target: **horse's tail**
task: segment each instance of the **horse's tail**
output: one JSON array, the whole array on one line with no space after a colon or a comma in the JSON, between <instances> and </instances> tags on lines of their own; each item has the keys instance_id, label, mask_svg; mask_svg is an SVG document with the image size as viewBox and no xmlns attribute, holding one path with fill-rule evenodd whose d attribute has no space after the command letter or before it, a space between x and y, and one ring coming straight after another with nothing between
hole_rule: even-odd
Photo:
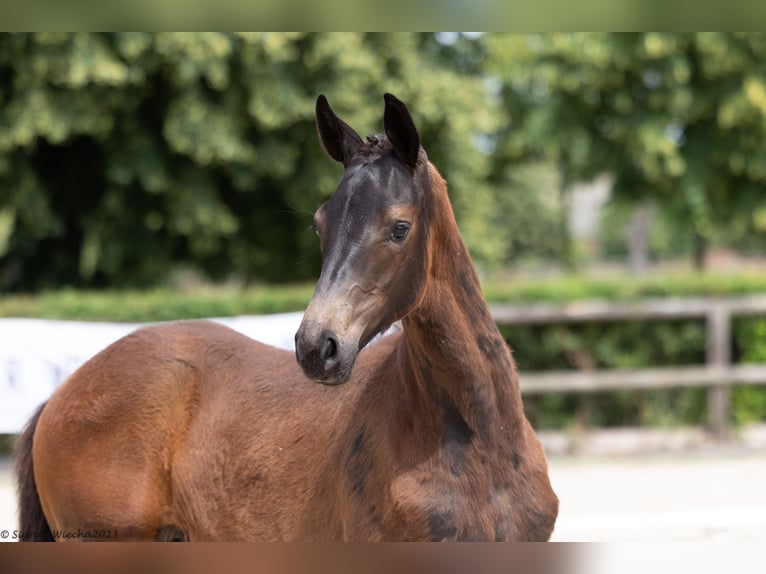
<instances>
[{"instance_id":1,"label":"horse's tail","mask_svg":"<svg viewBox=\"0 0 766 574\"><path fill-rule=\"evenodd\" d=\"M33 456L33 447L34 437L39 418L47 402L39 407L27 424L16 446L16 459L15 472L17 484L20 540L27 541L54 541L53 535L42 508L34 475Z\"/></svg>"}]
</instances>

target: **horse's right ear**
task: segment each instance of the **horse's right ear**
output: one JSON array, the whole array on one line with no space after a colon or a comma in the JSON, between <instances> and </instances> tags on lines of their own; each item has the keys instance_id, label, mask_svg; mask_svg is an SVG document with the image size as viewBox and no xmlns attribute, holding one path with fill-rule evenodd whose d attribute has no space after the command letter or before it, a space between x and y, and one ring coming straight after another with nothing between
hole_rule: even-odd
<instances>
[{"instance_id":1,"label":"horse's right ear","mask_svg":"<svg viewBox=\"0 0 766 574\"><path fill-rule=\"evenodd\" d=\"M316 108L316 122L319 138L324 148L331 157L347 166L351 158L363 142L360 136L347 124L335 115L324 94L317 97Z\"/></svg>"}]
</instances>

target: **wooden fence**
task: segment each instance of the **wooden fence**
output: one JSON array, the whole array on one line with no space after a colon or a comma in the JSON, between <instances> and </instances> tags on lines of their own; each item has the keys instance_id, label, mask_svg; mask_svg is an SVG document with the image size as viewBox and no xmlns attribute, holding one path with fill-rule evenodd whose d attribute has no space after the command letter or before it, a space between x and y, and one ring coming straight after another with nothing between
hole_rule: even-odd
<instances>
[{"instance_id":1,"label":"wooden fence","mask_svg":"<svg viewBox=\"0 0 766 574\"><path fill-rule=\"evenodd\" d=\"M622 389L651 389L689 387L708 387L709 428L718 439L725 439L729 434L730 408L730 389L732 385L766 385L766 364L732 364L731 331L732 317L747 315L766 315L766 295L752 295L733 298L673 298L627 302L580 301L563 304L489 305L497 325L528 325L617 321L700 319L706 320L706 361L705 365L629 370L559 371L521 372L521 389L524 394L536 394L556 392L592 392Z\"/></svg>"}]
</instances>

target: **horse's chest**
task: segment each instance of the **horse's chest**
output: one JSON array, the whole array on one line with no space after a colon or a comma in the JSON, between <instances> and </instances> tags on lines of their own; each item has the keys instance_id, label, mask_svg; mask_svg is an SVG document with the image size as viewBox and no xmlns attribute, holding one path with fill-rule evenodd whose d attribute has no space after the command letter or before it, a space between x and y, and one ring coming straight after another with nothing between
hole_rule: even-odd
<instances>
[{"instance_id":1,"label":"horse's chest","mask_svg":"<svg viewBox=\"0 0 766 574\"><path fill-rule=\"evenodd\" d=\"M511 535L512 516L510 498L505 492L495 490L480 478L473 484L450 475L442 477L413 473L397 477L391 485L392 504L395 510L394 516L399 518L401 530L405 534L402 538L434 541L465 540L485 541L492 540L504 540Z\"/></svg>"},{"instance_id":2,"label":"horse's chest","mask_svg":"<svg viewBox=\"0 0 766 574\"><path fill-rule=\"evenodd\" d=\"M509 475L476 453L471 438L472 432L456 418L456 422L446 420L444 436L437 449L414 466L393 464L394 456L383 459L363 429L356 435L343 459L344 486L340 504L346 507L344 530L351 539L418 540L503 540L512 537L512 507L508 480L498 481L496 477Z\"/></svg>"}]
</instances>

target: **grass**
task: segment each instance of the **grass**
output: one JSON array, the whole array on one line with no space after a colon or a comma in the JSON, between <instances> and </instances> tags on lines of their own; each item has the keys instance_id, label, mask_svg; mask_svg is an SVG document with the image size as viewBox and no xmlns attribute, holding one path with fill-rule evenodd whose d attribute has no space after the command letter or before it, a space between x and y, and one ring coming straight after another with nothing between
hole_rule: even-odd
<instances>
[{"instance_id":1,"label":"grass","mask_svg":"<svg viewBox=\"0 0 766 574\"><path fill-rule=\"evenodd\" d=\"M245 315L257 315L302 310L310 299L314 285L298 285L258 287L241 290L228 288L206 287L191 291L178 291L166 288L161 288L144 291L132 290L83 291L68 289L32 295L13 295L0 297L0 317L35 318L127 322L142 322Z\"/></svg>"},{"instance_id":2,"label":"grass","mask_svg":"<svg viewBox=\"0 0 766 574\"><path fill-rule=\"evenodd\" d=\"M569 275L542 280L526 279L499 281L493 278L484 283L485 297L491 302L549 302L553 303L586 299L601 299L627 301L648 298L706 296L732 296L766 292L766 273L721 274L702 273L685 273L681 274L654 274L643 277L628 276L598 277L579 275Z\"/></svg>"},{"instance_id":3,"label":"grass","mask_svg":"<svg viewBox=\"0 0 766 574\"><path fill-rule=\"evenodd\" d=\"M314 289L313 283L292 285L262 286L243 288L212 286L181 290L158 288L144 291L134 290L85 291L66 289L31 295L8 295L0 297L0 317L13 317L127 322L146 322L195 318L269 314L304 310ZM488 278L482 286L488 301L517 303L534 302L561 302L582 299L632 300L651 297L688 296L729 296L766 291L766 274L747 273L732 275L690 273L655 275L639 278L630 276L600 277L573 275L542 279L522 278Z\"/></svg>"}]
</instances>

